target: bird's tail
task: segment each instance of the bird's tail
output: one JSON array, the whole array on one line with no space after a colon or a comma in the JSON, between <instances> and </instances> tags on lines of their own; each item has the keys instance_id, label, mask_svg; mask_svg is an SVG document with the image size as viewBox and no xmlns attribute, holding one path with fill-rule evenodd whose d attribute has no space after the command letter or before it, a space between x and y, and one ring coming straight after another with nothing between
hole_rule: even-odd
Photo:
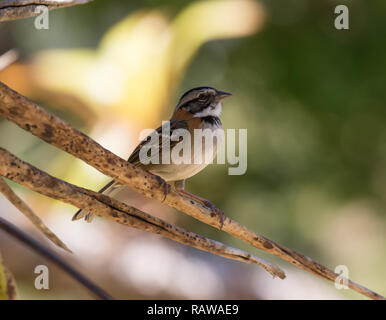
<instances>
[{"instance_id":1,"label":"bird's tail","mask_svg":"<svg viewBox=\"0 0 386 320\"><path fill-rule=\"evenodd\" d=\"M122 185L114 180L112 180L101 189L97 192L102 193L113 197L113 193L118 190L118 188ZM84 211L86 210L79 209L74 215L72 219L72 221L78 220L84 218L87 222L91 222L93 218L94 215L90 212Z\"/></svg>"}]
</instances>

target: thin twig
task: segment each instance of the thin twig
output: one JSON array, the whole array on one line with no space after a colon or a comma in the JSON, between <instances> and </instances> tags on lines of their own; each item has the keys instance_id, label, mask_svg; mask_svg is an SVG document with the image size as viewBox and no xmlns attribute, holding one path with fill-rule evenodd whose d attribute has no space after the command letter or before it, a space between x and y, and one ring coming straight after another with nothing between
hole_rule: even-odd
<instances>
[{"instance_id":1,"label":"thin twig","mask_svg":"<svg viewBox=\"0 0 386 320\"><path fill-rule=\"evenodd\" d=\"M93 0L4 0L0 2L0 22L19 19L26 18L39 15L40 11L36 9L41 6L45 6L49 10L71 6L76 5L88 3Z\"/></svg>"},{"instance_id":2,"label":"thin twig","mask_svg":"<svg viewBox=\"0 0 386 320\"><path fill-rule=\"evenodd\" d=\"M242 262L252 264L256 264L263 268L273 276L277 276L282 279L285 277L284 272L278 267L250 254L238 249L233 248L173 225L127 205L105 195L75 186L54 177L19 159L4 149L0 147L0 174L17 183L24 185L30 189L50 197L73 205L77 207L122 224L164 236L170 239L223 257Z\"/></svg>"},{"instance_id":3,"label":"thin twig","mask_svg":"<svg viewBox=\"0 0 386 320\"><path fill-rule=\"evenodd\" d=\"M4 219L0 217L0 228L9 234L25 244L34 250L54 263L80 283L85 287L97 297L104 300L109 300L113 299L111 296L98 286L75 269L58 255L51 250L47 248L31 237Z\"/></svg>"},{"instance_id":4,"label":"thin twig","mask_svg":"<svg viewBox=\"0 0 386 320\"><path fill-rule=\"evenodd\" d=\"M0 114L9 120L47 142L67 152L89 164L104 174L111 177L148 197L163 201L164 197L164 188L160 179L132 165L103 147L87 136L55 116L49 113L37 105L0 82ZM277 256L304 270L328 280L334 282L339 275L331 270L307 257L253 232L230 218L226 218L222 230L262 250ZM200 203L171 190L164 202L169 205L209 225L220 228L219 219L211 215L211 210ZM350 288L359 293L374 299L384 299L382 296L350 280L348 284Z\"/></svg>"},{"instance_id":5,"label":"thin twig","mask_svg":"<svg viewBox=\"0 0 386 320\"><path fill-rule=\"evenodd\" d=\"M71 253L71 250L47 227L44 223L30 208L24 201L17 196L4 180L4 179L0 177L0 192L20 211L50 240L57 245L67 251Z\"/></svg>"}]
</instances>

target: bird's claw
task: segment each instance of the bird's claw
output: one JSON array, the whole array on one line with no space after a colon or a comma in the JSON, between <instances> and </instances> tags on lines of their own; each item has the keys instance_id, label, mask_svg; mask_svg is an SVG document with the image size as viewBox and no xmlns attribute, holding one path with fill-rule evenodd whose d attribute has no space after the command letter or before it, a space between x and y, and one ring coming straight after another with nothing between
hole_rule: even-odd
<instances>
[{"instance_id":1,"label":"bird's claw","mask_svg":"<svg viewBox=\"0 0 386 320\"><path fill-rule=\"evenodd\" d=\"M204 205L211 209L211 217L218 216L220 221L220 227L219 229L221 230L224 224L225 219L225 215L223 211L217 208L213 203L208 200L204 200L206 201L203 201Z\"/></svg>"},{"instance_id":2,"label":"bird's claw","mask_svg":"<svg viewBox=\"0 0 386 320\"><path fill-rule=\"evenodd\" d=\"M157 179L160 185L164 190L164 199L160 202L164 202L165 201L167 196L170 191L171 187L170 184L168 184L165 180L158 176L156 176Z\"/></svg>"}]
</instances>

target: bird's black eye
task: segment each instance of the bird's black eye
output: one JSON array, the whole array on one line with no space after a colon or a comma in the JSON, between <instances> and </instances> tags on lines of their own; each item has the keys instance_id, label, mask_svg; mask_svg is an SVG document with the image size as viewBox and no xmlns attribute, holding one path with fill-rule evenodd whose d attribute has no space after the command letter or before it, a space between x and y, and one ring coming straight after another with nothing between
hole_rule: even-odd
<instances>
[{"instance_id":1,"label":"bird's black eye","mask_svg":"<svg viewBox=\"0 0 386 320\"><path fill-rule=\"evenodd\" d=\"M198 96L198 100L201 101L206 101L207 97L206 94L202 93L201 92Z\"/></svg>"}]
</instances>

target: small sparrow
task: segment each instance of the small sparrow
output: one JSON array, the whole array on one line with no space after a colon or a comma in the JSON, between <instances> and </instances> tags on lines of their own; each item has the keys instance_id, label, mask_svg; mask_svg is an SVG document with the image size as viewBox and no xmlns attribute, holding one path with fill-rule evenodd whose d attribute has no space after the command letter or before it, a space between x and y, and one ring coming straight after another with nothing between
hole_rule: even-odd
<instances>
[{"instance_id":1,"label":"small sparrow","mask_svg":"<svg viewBox=\"0 0 386 320\"><path fill-rule=\"evenodd\" d=\"M135 149L127 161L132 164L155 175L159 176L165 181L174 187L176 191L191 198L199 201L212 210L212 213L219 216L221 228L224 220L224 215L222 211L218 209L209 201L184 190L185 180L193 176L202 170L210 163L204 160L205 153L209 150L204 150L202 157L202 161L189 161L192 163L173 163L173 159L168 163L162 164L162 152L166 152L170 153L172 149L180 143L184 143L184 139L180 140L172 139L173 133L178 129L183 129L188 130L191 136L191 140L192 156L194 153L194 129L208 129L214 132L217 130L222 130L222 125L219 117L222 110L222 100L232 94L217 90L211 87L198 87L190 90L183 94L180 99L169 122L167 123L170 127L170 135L166 136L162 133L163 126L160 126L156 131L161 138L157 140L158 155L159 163L153 163L143 164L140 160L140 151L142 147L151 141L150 135L141 142ZM117 198L122 188L127 188L127 187L113 180L98 191L121 201L126 200ZM91 222L92 218L92 213L80 210L74 215L72 220L77 220L84 217L86 221ZM216 156L219 139L214 139L212 148L209 153L210 162ZM164 138L169 140L167 144L161 142ZM161 148L166 145L170 148L167 151ZM202 147L206 143L202 140ZM166 189L165 198L168 191Z\"/></svg>"}]
</instances>

